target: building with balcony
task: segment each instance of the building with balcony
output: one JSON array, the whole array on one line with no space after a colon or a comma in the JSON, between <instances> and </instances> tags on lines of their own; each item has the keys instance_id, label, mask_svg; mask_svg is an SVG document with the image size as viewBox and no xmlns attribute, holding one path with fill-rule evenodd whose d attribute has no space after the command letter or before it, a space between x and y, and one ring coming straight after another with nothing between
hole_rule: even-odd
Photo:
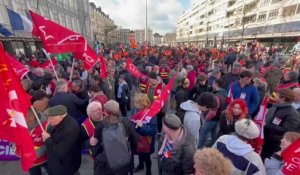
<instances>
[{"instance_id":1,"label":"building with balcony","mask_svg":"<svg viewBox=\"0 0 300 175\"><path fill-rule=\"evenodd\" d=\"M91 14L90 12L91 24L91 30L94 42L95 41L100 42L106 44L106 45L109 44L113 43L116 37L114 32L113 32L117 27L114 22L109 16L109 15L104 13L101 8L102 7L95 7L97 6L93 3L90 3L90 8Z\"/></svg>"},{"instance_id":2,"label":"building with balcony","mask_svg":"<svg viewBox=\"0 0 300 175\"><path fill-rule=\"evenodd\" d=\"M27 2L31 9L41 15L67 28L81 34L91 43L92 39L90 24L90 19L89 4L88 0L23 0L0 0L0 23L2 24L12 32L11 26L7 12L6 7L22 15L26 16ZM20 52L29 56L38 49L42 47L41 43L39 39L32 36L31 33L21 32L15 32L13 37L0 37L0 41L3 45L6 51L13 53L20 53Z\"/></svg>"},{"instance_id":3,"label":"building with balcony","mask_svg":"<svg viewBox=\"0 0 300 175\"><path fill-rule=\"evenodd\" d=\"M197 44L201 46L215 46L223 44L233 44L240 43L244 44L251 41L256 40L262 43L289 43L296 42L300 33L300 4L299 0L202 0L193 4L192 8L182 14L177 22L176 37L177 42L184 42Z\"/></svg>"}]
</instances>

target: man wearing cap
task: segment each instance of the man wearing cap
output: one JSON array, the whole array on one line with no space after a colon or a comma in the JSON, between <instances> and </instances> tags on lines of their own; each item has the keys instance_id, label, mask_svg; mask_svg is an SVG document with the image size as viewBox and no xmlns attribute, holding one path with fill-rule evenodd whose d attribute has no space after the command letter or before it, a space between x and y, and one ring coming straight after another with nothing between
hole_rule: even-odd
<instances>
[{"instance_id":1,"label":"man wearing cap","mask_svg":"<svg viewBox=\"0 0 300 175\"><path fill-rule=\"evenodd\" d=\"M194 174L194 167L193 156L195 152L194 140L192 135L184 128L180 119L176 115L172 114L167 114L163 119L163 130L165 134L160 141L159 145L158 158L158 162L159 174L166 175L179 175Z\"/></svg>"},{"instance_id":2,"label":"man wearing cap","mask_svg":"<svg viewBox=\"0 0 300 175\"><path fill-rule=\"evenodd\" d=\"M42 138L44 142L47 149L48 163L48 167L49 175L74 175L78 170L80 166L81 162L81 153L79 140L79 136L80 130L78 125L76 121L71 117L67 113L67 108L62 105L58 105L49 108L45 110L43 114L47 117L49 126L47 127L47 131L42 133Z\"/></svg>"},{"instance_id":3,"label":"man wearing cap","mask_svg":"<svg viewBox=\"0 0 300 175\"><path fill-rule=\"evenodd\" d=\"M241 119L235 123L235 134L231 135L224 135L219 138L212 147L218 149L222 153L223 153L225 157L230 159L234 166L232 174L243 174L260 175L264 175L266 174L264 165L260 156L255 152L253 150L252 146L247 142L253 139L258 137L260 132L256 124L252 120L248 119Z\"/></svg>"},{"instance_id":4,"label":"man wearing cap","mask_svg":"<svg viewBox=\"0 0 300 175\"><path fill-rule=\"evenodd\" d=\"M153 101L157 99L160 95L163 89L163 83L158 80L158 76L155 72L151 72L149 75L149 80L147 84L146 83L145 93L147 94L151 104L153 103ZM158 133L162 132L161 131L162 125L162 119L165 114L166 109L166 105L164 105L164 106L161 110L157 115L158 125Z\"/></svg>"}]
</instances>

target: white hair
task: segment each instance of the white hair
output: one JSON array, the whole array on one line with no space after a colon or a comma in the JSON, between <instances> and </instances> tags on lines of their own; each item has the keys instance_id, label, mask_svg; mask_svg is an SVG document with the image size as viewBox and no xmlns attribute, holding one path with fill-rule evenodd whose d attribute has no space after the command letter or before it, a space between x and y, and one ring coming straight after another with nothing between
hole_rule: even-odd
<instances>
[{"instance_id":1,"label":"white hair","mask_svg":"<svg viewBox=\"0 0 300 175\"><path fill-rule=\"evenodd\" d=\"M102 106L100 102L92 101L94 102L89 103L86 110L87 110L87 114L89 117L92 112L94 110L92 109L99 108L102 110Z\"/></svg>"}]
</instances>

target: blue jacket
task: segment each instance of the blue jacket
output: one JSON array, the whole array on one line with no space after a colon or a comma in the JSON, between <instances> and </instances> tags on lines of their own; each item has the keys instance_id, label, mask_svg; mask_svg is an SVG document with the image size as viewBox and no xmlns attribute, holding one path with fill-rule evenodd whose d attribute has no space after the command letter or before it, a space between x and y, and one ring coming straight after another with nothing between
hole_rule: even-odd
<instances>
[{"instance_id":1,"label":"blue jacket","mask_svg":"<svg viewBox=\"0 0 300 175\"><path fill-rule=\"evenodd\" d=\"M242 88L241 87L239 81L237 81L233 83L232 88L233 99L241 98L241 94L243 93L245 94L245 98L244 98L246 102L248 109L250 115L252 115L256 110L259 104L259 96L257 88L253 85L248 85Z\"/></svg>"},{"instance_id":2,"label":"blue jacket","mask_svg":"<svg viewBox=\"0 0 300 175\"><path fill-rule=\"evenodd\" d=\"M142 127L138 127L136 128L136 132L142 136L151 136L151 141L150 154L154 152L155 148L155 138L157 131L157 118L156 116L152 118L149 123L145 124L144 123Z\"/></svg>"}]
</instances>

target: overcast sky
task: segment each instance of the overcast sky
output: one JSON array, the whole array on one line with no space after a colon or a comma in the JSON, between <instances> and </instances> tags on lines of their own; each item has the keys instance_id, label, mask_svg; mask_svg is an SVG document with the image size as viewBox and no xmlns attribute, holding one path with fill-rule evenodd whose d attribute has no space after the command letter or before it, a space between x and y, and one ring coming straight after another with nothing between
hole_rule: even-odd
<instances>
[{"instance_id":1,"label":"overcast sky","mask_svg":"<svg viewBox=\"0 0 300 175\"><path fill-rule=\"evenodd\" d=\"M179 16L186 10L192 6L192 3L197 0L148 0L148 26L155 32L157 32L162 35L169 32L175 32L176 28L176 23ZM90 0L90 2L94 2L98 6L100 6L103 11L110 16L110 18L114 20L115 24L123 28L134 29L140 29L145 28L145 4L146 0Z\"/></svg>"}]
</instances>

